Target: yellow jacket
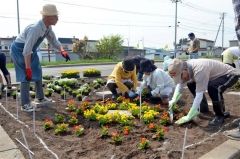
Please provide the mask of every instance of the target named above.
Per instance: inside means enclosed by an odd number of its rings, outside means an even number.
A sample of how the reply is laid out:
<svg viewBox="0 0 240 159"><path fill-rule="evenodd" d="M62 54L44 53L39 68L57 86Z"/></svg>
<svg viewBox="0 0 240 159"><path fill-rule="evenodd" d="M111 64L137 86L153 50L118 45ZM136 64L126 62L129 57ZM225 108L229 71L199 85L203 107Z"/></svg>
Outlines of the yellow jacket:
<svg viewBox="0 0 240 159"><path fill-rule="evenodd" d="M118 88L121 92L122 93L128 92L129 90L127 86L123 84L122 80L126 80L129 79L133 81L133 85L134 85L133 89L136 90L137 84L136 67L136 65L133 71L125 72L122 66L122 62L119 62L119 63L115 65L114 69L110 76L107 78L112 79L115 81Z"/></svg>

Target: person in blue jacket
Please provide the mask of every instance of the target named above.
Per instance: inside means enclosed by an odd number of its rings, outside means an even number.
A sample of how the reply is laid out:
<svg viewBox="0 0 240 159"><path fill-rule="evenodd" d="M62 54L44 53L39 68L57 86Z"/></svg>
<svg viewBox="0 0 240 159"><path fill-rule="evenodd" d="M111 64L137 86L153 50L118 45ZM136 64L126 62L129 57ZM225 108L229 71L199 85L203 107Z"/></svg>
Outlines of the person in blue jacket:
<svg viewBox="0 0 240 159"><path fill-rule="evenodd" d="M11 46L11 56L13 60L15 68L16 74L16 78L17 82L21 82L20 90L21 96L21 107L23 111L30 112L34 110L34 105L30 101L29 94L30 86L30 82L35 82L36 98L36 102L43 104L47 102L47 103L52 101L45 97L43 92L42 83L42 70L37 53L37 49L38 47L44 39L46 37L49 42L54 48L58 49L61 54L66 60L66 61L70 60L68 53L64 50L60 42L56 38L51 26L56 24L58 20L58 12L56 6L52 4L47 4L43 6L41 13L42 15L42 19L36 23L28 25L24 30L15 40Z"/></svg>

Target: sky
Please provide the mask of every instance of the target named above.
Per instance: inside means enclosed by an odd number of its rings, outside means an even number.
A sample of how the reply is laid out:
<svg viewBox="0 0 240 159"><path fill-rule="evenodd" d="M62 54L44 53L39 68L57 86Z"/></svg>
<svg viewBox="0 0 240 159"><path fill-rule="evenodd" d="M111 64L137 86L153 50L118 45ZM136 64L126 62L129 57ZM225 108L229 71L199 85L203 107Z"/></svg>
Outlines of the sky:
<svg viewBox="0 0 240 159"><path fill-rule="evenodd" d="M175 11L176 3L174 3L170 0L18 0L19 4L20 30L23 31L26 26L41 19L40 11L41 11L43 5L48 3L55 4L59 12L59 21L53 29L57 37L63 37L70 38L74 37L82 39L85 35L90 40L98 40L106 36L119 34L123 39L125 45L158 48L174 48L175 32ZM177 5L178 24L177 31L177 43L180 38L187 38L188 33L194 32L197 38L209 39L214 41L221 21L222 14L225 13L224 20L224 47L229 47L229 40L236 40L236 35L234 29L234 14L231 0L181 0ZM9 37L18 35L17 15L17 0L1 0L0 15L0 37ZM216 46L222 46L222 32L221 28L216 41Z"/></svg>

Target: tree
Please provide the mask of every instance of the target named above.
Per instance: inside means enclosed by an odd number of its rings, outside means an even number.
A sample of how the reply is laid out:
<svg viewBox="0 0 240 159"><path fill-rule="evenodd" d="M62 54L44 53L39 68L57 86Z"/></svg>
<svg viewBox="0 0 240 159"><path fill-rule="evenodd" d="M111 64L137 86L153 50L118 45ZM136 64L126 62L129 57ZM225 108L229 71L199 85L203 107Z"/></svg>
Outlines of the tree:
<svg viewBox="0 0 240 159"><path fill-rule="evenodd" d="M87 36L84 36L83 40L78 39L74 39L73 42L73 52L78 54L81 58L85 59L86 58L92 58L88 53L86 50L88 38Z"/></svg>
<svg viewBox="0 0 240 159"><path fill-rule="evenodd" d="M117 54L122 52L123 50L122 43L123 45L123 40L121 36L119 35L113 35L109 36L105 37L105 36L101 39L99 41L96 46L99 53L100 53L104 56L109 58L110 59L116 56Z"/></svg>
<svg viewBox="0 0 240 159"><path fill-rule="evenodd" d="M186 38L181 38L179 41L178 47L179 46L186 45L188 41L188 39Z"/></svg>

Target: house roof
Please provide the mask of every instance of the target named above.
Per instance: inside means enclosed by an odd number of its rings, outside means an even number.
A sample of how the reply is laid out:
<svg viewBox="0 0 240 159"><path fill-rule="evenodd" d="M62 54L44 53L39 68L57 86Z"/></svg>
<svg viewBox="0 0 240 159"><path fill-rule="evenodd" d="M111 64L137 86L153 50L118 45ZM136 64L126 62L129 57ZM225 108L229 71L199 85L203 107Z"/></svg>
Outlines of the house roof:
<svg viewBox="0 0 240 159"><path fill-rule="evenodd" d="M58 38L59 41L63 44L73 44L73 38Z"/></svg>
<svg viewBox="0 0 240 159"><path fill-rule="evenodd" d="M210 42L214 42L214 41L206 39L198 38L199 40L204 41Z"/></svg>

